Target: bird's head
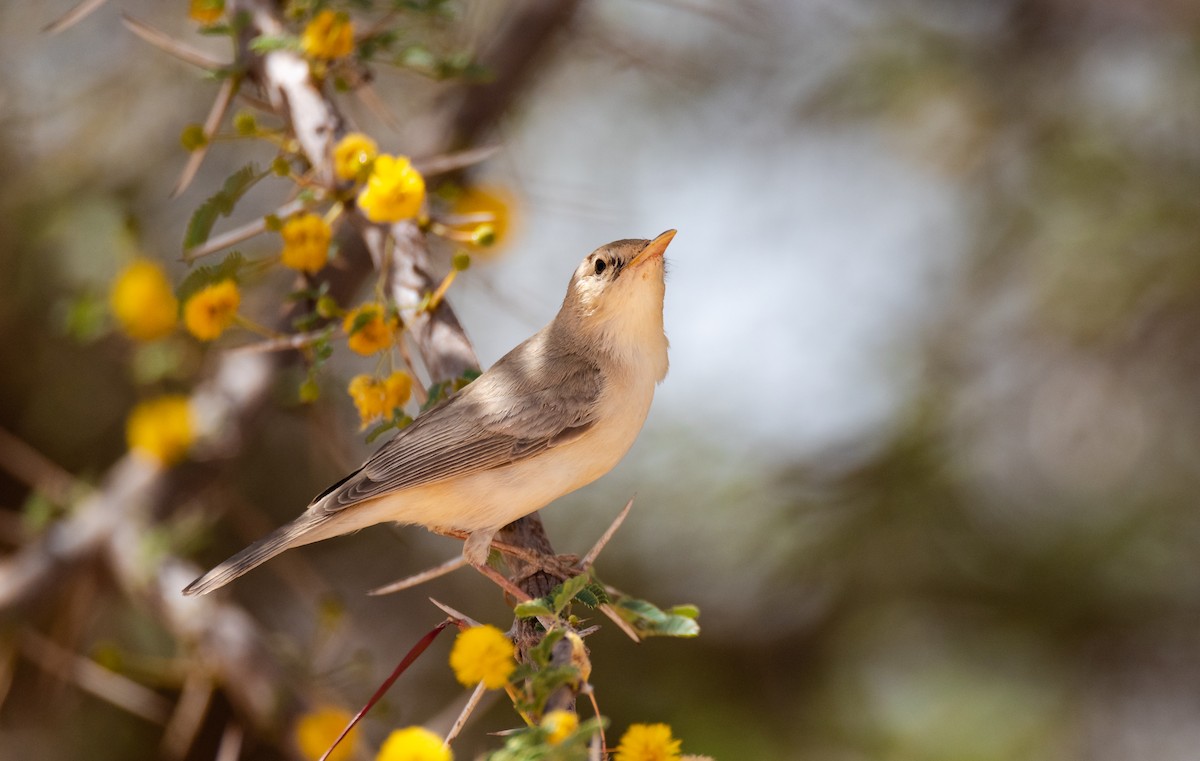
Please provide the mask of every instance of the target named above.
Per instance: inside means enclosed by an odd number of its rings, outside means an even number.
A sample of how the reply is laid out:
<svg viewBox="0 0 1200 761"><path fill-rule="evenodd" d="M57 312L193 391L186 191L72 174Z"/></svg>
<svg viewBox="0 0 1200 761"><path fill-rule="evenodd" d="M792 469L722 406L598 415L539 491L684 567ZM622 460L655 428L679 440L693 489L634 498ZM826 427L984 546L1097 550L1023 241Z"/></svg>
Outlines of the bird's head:
<svg viewBox="0 0 1200 761"><path fill-rule="evenodd" d="M662 354L665 362L666 345L662 319L665 280L664 253L676 232L668 230L652 240L638 239L619 240L600 247L587 256L573 273L558 319L569 322L575 332L592 336L594 340L618 352L641 349Z"/></svg>

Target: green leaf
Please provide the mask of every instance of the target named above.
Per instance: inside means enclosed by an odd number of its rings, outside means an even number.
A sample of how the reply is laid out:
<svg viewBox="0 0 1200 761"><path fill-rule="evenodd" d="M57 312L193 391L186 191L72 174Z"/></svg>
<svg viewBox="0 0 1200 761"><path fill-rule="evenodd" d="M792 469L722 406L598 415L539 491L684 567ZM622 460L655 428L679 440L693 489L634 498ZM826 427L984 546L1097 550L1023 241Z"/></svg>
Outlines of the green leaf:
<svg viewBox="0 0 1200 761"><path fill-rule="evenodd" d="M552 592L555 612L560 613L570 604L577 594L588 586L591 580L589 574L585 573L566 580Z"/></svg>
<svg viewBox="0 0 1200 761"><path fill-rule="evenodd" d="M266 53L279 50L300 50L300 42L298 38L290 35L267 35L263 34L253 38L249 43L249 48L256 53Z"/></svg>
<svg viewBox="0 0 1200 761"><path fill-rule="evenodd" d="M366 439L366 443L373 443L378 437L392 429L395 428L395 422L392 420L387 420L379 424L368 433Z"/></svg>
<svg viewBox="0 0 1200 761"><path fill-rule="evenodd" d="M79 343L86 344L96 341L110 330L109 307L106 299L100 294L85 292L64 303L60 303L57 310L59 314L61 328L64 334Z"/></svg>
<svg viewBox="0 0 1200 761"><path fill-rule="evenodd" d="M183 244L185 256L189 250L201 245L209 239L213 226L219 217L231 214L240 198L255 184L266 175L254 162L240 168L226 179L221 190L207 199L196 209L188 223Z"/></svg>
<svg viewBox="0 0 1200 761"><path fill-rule="evenodd" d="M356 315L347 334L352 336L360 331L381 316L378 309L369 309L361 312Z"/></svg>
<svg viewBox="0 0 1200 761"><path fill-rule="evenodd" d="M599 606L610 602L610 598L603 586L594 582L576 594L575 601L580 603L590 608L595 608Z"/></svg>
<svg viewBox="0 0 1200 761"><path fill-rule="evenodd" d="M699 612L694 605L677 606L667 613L647 601L630 598L624 598L615 603L614 607L618 614L632 625L637 633L642 637L656 636L697 637L700 631L696 618Z"/></svg>
<svg viewBox="0 0 1200 761"><path fill-rule="evenodd" d="M553 628L547 632L539 643L529 650L529 658L538 668L547 666L550 662L554 646L566 635L566 630L562 628ZM536 600L530 602L539 602Z"/></svg>
<svg viewBox="0 0 1200 761"><path fill-rule="evenodd" d="M519 603L514 609L514 614L520 618L531 618L541 616L553 617L555 614L545 597L532 600Z"/></svg>
<svg viewBox="0 0 1200 761"><path fill-rule="evenodd" d="M196 268L180 283L176 290L178 299L181 304L185 303L190 296L207 286L215 284L224 280L237 280L240 269L248 263L244 256L239 251L231 251L218 265L209 265Z"/></svg>
<svg viewBox="0 0 1200 761"><path fill-rule="evenodd" d="M693 620L698 618L700 612L698 606L691 604L685 604L672 607L668 611L671 615L682 616Z"/></svg>

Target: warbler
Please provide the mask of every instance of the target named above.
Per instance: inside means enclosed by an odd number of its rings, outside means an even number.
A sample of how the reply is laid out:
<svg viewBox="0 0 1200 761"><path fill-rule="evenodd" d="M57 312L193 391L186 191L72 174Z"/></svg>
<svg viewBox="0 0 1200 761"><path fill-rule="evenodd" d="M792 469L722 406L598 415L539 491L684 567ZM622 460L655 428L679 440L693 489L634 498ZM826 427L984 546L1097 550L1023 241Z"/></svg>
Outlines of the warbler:
<svg viewBox="0 0 1200 761"><path fill-rule="evenodd" d="M468 533L463 552L470 564L484 565L495 533L504 526L601 477L621 461L642 428L656 388L668 371L668 342L663 327L664 252L676 233L672 229L651 240L619 240L596 249L573 271L562 306L553 320L447 401L427 411L376 451L362 466L318 495L298 518L241 551L183 589L187 596L215 590L285 550L388 522L424 526L434 531L456 530Z"/></svg>

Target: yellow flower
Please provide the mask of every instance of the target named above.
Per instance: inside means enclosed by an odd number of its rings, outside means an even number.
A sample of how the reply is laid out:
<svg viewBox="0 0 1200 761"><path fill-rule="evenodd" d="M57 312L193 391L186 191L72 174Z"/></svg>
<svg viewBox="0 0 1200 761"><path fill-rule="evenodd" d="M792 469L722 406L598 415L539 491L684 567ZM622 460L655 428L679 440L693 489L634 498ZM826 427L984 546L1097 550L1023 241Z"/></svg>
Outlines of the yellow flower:
<svg viewBox="0 0 1200 761"><path fill-rule="evenodd" d="M193 417L188 397L181 395L166 395L139 403L131 412L126 422L126 436L129 449L164 466L173 464L183 458L195 438Z"/></svg>
<svg viewBox="0 0 1200 761"><path fill-rule="evenodd" d="M421 209L425 193L425 183L423 177L411 164L407 157L382 154L375 159L366 186L358 195L358 206L371 222L395 222L415 217Z"/></svg>
<svg viewBox="0 0 1200 761"><path fill-rule="evenodd" d="M541 727L548 732L547 742L551 745L559 745L578 728L579 722L577 714L571 711L561 710L554 710L549 712L542 718Z"/></svg>
<svg viewBox="0 0 1200 761"><path fill-rule="evenodd" d="M376 761L453 761L453 754L440 737L423 727L415 726L393 731L386 739L376 757Z"/></svg>
<svg viewBox="0 0 1200 761"><path fill-rule="evenodd" d="M199 290L188 299L184 307L184 319L187 329L198 339L204 341L214 340L234 322L240 302L240 292L236 284L231 280L224 280Z"/></svg>
<svg viewBox="0 0 1200 761"><path fill-rule="evenodd" d="M482 625L463 630L457 637L450 655L450 664L458 681L466 686L472 687L482 681L487 689L496 689L504 686L516 667L513 644L496 626Z"/></svg>
<svg viewBox="0 0 1200 761"><path fill-rule="evenodd" d="M391 416L395 408L403 406L411 396L412 380L408 374L402 371L395 371L384 381L366 374L354 376L348 387L348 392L357 408L364 429L372 421Z"/></svg>
<svg viewBox="0 0 1200 761"><path fill-rule="evenodd" d="M189 17L194 21L201 24L206 25L212 24L218 21L222 17L224 10L224 0L190 0L189 7Z"/></svg>
<svg viewBox="0 0 1200 761"><path fill-rule="evenodd" d="M323 268L328 260L329 245L332 237L332 228L321 216L310 213L302 213L290 217L283 225L280 231L284 243L281 258L282 264L292 269L313 274Z"/></svg>
<svg viewBox="0 0 1200 761"><path fill-rule="evenodd" d="M317 761L338 737L353 717L349 712L336 707L322 706L301 716L293 731L294 740L303 757L312 761ZM330 754L328 761L349 761L354 752L359 728L355 726Z"/></svg>
<svg viewBox="0 0 1200 761"><path fill-rule="evenodd" d="M334 163L335 173L338 178L344 180L355 180L368 171L377 156L378 150L377 144L369 136L356 132L346 134L334 147Z"/></svg>
<svg viewBox="0 0 1200 761"><path fill-rule="evenodd" d="M481 249L497 250L508 241L510 232L514 226L514 211L516 204L512 194L503 188L477 185L472 185L465 188L452 205L452 213L456 215L477 217L481 218L454 226L472 234L471 245Z"/></svg>
<svg viewBox="0 0 1200 761"><path fill-rule="evenodd" d="M384 307L376 303L368 303L359 306L346 315L343 322L343 329L348 335L348 344L350 349L363 356L368 356L388 348L392 345L398 322L395 316L388 316Z"/></svg>
<svg viewBox="0 0 1200 761"><path fill-rule="evenodd" d="M125 268L115 280L110 293L110 306L124 332L134 339L146 341L163 337L173 331L177 323L178 304L164 270L158 264L146 259L139 259Z"/></svg>
<svg viewBox="0 0 1200 761"><path fill-rule="evenodd" d="M326 9L322 11L308 23L303 33L301 42L302 48L306 54L315 59L330 60L345 57L353 51L354 37L353 24L345 14Z"/></svg>
<svg viewBox="0 0 1200 761"><path fill-rule="evenodd" d="M622 738L612 761L679 761L681 741L673 738L671 729L667 724L659 723L655 724L632 724Z"/></svg>

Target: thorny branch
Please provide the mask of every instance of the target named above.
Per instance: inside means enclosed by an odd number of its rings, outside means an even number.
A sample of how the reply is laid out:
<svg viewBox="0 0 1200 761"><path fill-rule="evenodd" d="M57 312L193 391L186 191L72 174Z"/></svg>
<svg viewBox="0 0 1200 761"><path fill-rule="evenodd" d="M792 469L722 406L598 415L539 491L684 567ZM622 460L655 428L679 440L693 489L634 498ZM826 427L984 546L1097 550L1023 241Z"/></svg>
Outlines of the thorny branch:
<svg viewBox="0 0 1200 761"><path fill-rule="evenodd" d="M224 689L242 716L256 726L275 726L297 710L294 701L281 700L282 668L251 615L221 597L183 598L178 591L200 571L190 562L168 555L149 565L141 548L147 531L174 505L186 501L188 488L174 471L160 469L127 454L111 467L97 489L77 503L71 513L0 564L0 617L16 616L34 600L92 558L103 558L127 597L154 613L167 631L191 647L196 667ZM247 73L241 83L226 79L209 121L224 113L231 90L253 84L291 125L318 178L331 179L330 149L344 125L334 102L312 78L306 61L286 49L256 54L247 44L254 35L276 33L281 27L277 8L265 0L232 0L231 12L246 11L252 21L243 32L236 69ZM488 132L533 75L532 63L558 31L570 21L579 2L529 0L488 49L499 77L486 86L465 89L454 107L443 115L443 150L470 145ZM193 393L211 424L198 440L212 461L236 457L284 359L275 352L229 352L221 356ZM432 314L411 315L412 338L432 380L447 380L479 366L473 350L449 305L443 300ZM398 303L413 304L436 285L429 273L429 253L422 233L412 224L392 226L391 287ZM351 263L333 290L349 294L370 274L366 250L381 264L383 231L362 222L359 235L343 242L342 253ZM554 554L536 513L505 529L503 540L541 554ZM544 595L557 581L536 571L519 582L531 597ZM243 732L231 723L222 744L222 754L236 753ZM99 4L85 1L72 23ZM527 648L535 635L530 630L518 643ZM513 561L514 579L528 569Z"/></svg>

